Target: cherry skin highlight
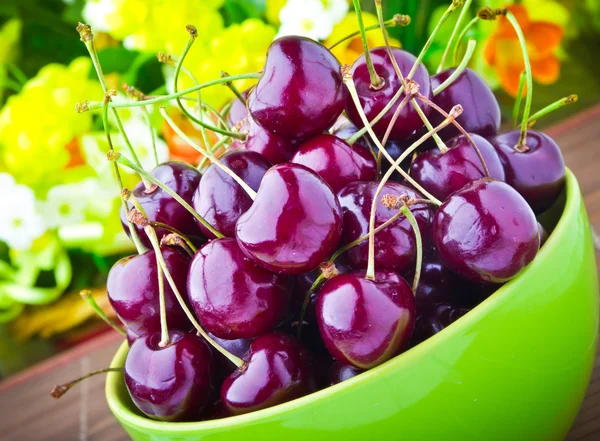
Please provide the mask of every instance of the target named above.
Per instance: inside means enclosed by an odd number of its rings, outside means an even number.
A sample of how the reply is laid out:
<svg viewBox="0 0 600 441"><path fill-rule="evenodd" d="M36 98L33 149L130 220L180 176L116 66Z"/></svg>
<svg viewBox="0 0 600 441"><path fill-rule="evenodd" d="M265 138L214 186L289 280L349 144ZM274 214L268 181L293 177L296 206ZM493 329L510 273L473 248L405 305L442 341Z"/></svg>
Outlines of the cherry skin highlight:
<svg viewBox="0 0 600 441"><path fill-rule="evenodd" d="M197 252L190 266L187 282L188 294L191 305L202 326L208 331L217 336L226 339L253 338L272 330L285 318L289 305L290 297L286 276L274 274L255 264L245 256L234 239L224 238L211 241Z"/></svg>
<svg viewBox="0 0 600 441"><path fill-rule="evenodd" d="M316 268L333 253L340 239L342 224L342 218L340 206L329 185L313 171L299 164L284 163L274 166L265 174L253 204L239 219L236 226L236 236L238 244L244 253L260 266L276 273L298 274L310 271Z"/></svg>
<svg viewBox="0 0 600 441"><path fill-rule="evenodd" d="M144 414L153 419L161 421L181 421L198 418L205 407L211 403L213 391L212 381L214 373L213 360L210 348L207 343L195 335L176 331L169 331L170 343L164 348L159 347L160 333L154 333L143 336L135 340L128 352L124 368L125 383L133 402Z"/></svg>
<svg viewBox="0 0 600 441"><path fill-rule="evenodd" d="M527 201L535 213L541 213L549 208L555 202L565 185L566 173L564 160L559 147L553 139L542 132L531 130L527 130L526 143L529 150L525 152L515 150L520 134L518 129L495 136L489 139L495 148L504 167L507 183L518 191Z"/></svg>
<svg viewBox="0 0 600 441"><path fill-rule="evenodd" d="M507 184L491 179L483 178L472 182L450 196L438 209L435 215L432 229L434 244L443 263L460 276L476 282L502 283L511 279L533 260L539 248L539 233L537 221L533 212L527 203L519 193Z"/></svg>
<svg viewBox="0 0 600 441"><path fill-rule="evenodd" d="M337 276L327 281L320 290L317 306L317 320L325 346L338 361L363 369L368 369L376 366L399 354L405 347L412 334L416 317L414 298L409 285L403 280L398 283L377 280L373 281L357 275L347 274Z"/></svg>
<svg viewBox="0 0 600 441"><path fill-rule="evenodd" d="M350 379L358 375L364 371L354 366L338 362L335 362L331 367L329 371L329 378L330 386L337 384Z"/></svg>
<svg viewBox="0 0 600 441"><path fill-rule="evenodd" d="M401 83L389 58L386 48L380 47L371 50L370 53L375 70L385 83L381 89L376 90L371 87L371 82L364 54L359 57L354 63L351 71L353 79L361 105L368 120L372 120L379 114L401 87ZM390 133L390 140L403 140L408 138L423 127L423 122L414 107L409 103L402 110ZM419 92L427 98L432 98L430 77L424 65L420 64L412 79L420 86ZM416 59L411 53L393 47L393 53L401 72L406 77L410 71ZM379 122L372 126L375 133L379 139L383 138L394 113L405 94L404 92L401 97ZM353 101L349 95L346 104L346 113L355 126L360 128L364 126ZM423 113L428 116L431 112L431 108L420 103Z"/></svg>
<svg viewBox="0 0 600 441"><path fill-rule="evenodd" d="M227 237L235 237L235 225L238 219L252 204L252 200L243 188L230 176L220 168L213 164L204 173L199 185L194 194L192 201L193 208L213 227ZM255 191L259 188L263 175L271 166L268 160L256 152L240 150L229 152L219 159L223 164L230 169ZM198 226L206 237L213 239L215 237L208 229L198 222Z"/></svg>
<svg viewBox="0 0 600 441"><path fill-rule="evenodd" d="M466 68L450 86L433 98L434 103L448 113L456 104L461 104L464 112L455 120L468 132L487 137L495 135L500 128L501 114L499 105L493 92L481 76L471 69ZM456 69L450 68L431 77L432 88L434 89L443 83ZM445 140L462 134L452 123L439 132L440 137ZM434 127L438 125L444 120L444 116L433 109L430 120Z"/></svg>
<svg viewBox="0 0 600 441"><path fill-rule="evenodd" d="M401 216L395 222L379 232L375 236L375 267L380 270L403 272L409 269L416 257L416 245L414 233L409 222L405 217ZM369 229L369 220L372 203L379 182L355 182L348 185L337 194L342 208L344 221L342 243L347 244L368 233ZM396 214L398 209L384 207L380 198L388 193L397 196L406 195L411 198L422 198L418 193L408 187L396 182L386 182L376 207L375 227L379 226ZM426 204L415 204L411 210L416 219L420 229L425 248L430 241L430 225L433 214L431 209ZM368 259L368 240L364 241L345 252L350 263L355 269L363 269L367 267Z"/></svg>
<svg viewBox="0 0 600 441"><path fill-rule="evenodd" d="M442 201L450 195L472 181L486 176L480 160L472 145L464 135L460 135L447 142L448 151L442 153L436 149L425 152L416 157L411 166L410 174L423 188ZM479 149L489 171L491 177L503 181L505 177L504 169L494 148L485 138L475 134L471 134L472 139Z"/></svg>
<svg viewBox="0 0 600 441"><path fill-rule="evenodd" d="M193 216L177 201L159 187L154 187L148 192L141 181L134 189L132 193L140 203L150 220L163 223L175 228L191 238L202 236ZM167 186L191 205L193 195L201 179L200 173L193 167L185 163L176 161L171 161L159 165L151 172L152 176ZM142 227L134 226L142 243L151 249L151 244ZM121 208L120 214L121 222L125 231L129 236L129 228L125 210ZM157 227L156 232L159 240L169 232Z"/></svg>
<svg viewBox="0 0 600 441"><path fill-rule="evenodd" d="M151 250L139 255L134 255L123 258L114 264L108 275L107 284L107 293L111 306L119 318L126 326L129 334L140 336L160 330L160 314L158 276L155 251ZM162 247L161 249L167 268L170 272L175 283L182 296L187 300L186 282L190 259L172 247ZM192 327L165 278L164 285L166 316L169 328L185 331Z"/></svg>
<svg viewBox="0 0 600 441"><path fill-rule="evenodd" d="M311 358L303 345L292 337L282 333L268 333L254 340L244 358L245 366L237 370L226 378L221 388L221 403L230 414L237 415L270 407L308 394L316 390L316 385Z"/></svg>
<svg viewBox="0 0 600 441"><path fill-rule="evenodd" d="M248 98L248 107L254 120L267 130L277 135L294 139L312 137L329 129L344 109L347 91L342 81L339 62L328 49L312 39L295 36L287 36L274 40L267 52L267 58L262 77Z"/></svg>

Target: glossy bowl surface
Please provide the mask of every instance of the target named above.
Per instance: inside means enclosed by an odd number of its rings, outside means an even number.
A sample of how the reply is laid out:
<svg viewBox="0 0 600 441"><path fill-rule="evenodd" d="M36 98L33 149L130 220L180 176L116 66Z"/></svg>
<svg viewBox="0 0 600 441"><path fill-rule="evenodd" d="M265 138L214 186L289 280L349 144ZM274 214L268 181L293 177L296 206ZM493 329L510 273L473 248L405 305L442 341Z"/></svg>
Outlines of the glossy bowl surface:
<svg viewBox="0 0 600 441"><path fill-rule="evenodd" d="M432 338L380 366L342 383L294 401L250 414L211 421L190 423L159 423L143 417L134 410L120 374L108 374L106 386L106 395L110 409L135 441L166 440L246 441L391 440L457 440L508 440L547 441L564 439L580 407L592 370L598 336L598 283L594 252L587 215L576 179L569 170L567 177L565 208L555 229L535 260L519 275L466 315ZM113 366L122 366L127 350L125 343L114 357Z"/></svg>

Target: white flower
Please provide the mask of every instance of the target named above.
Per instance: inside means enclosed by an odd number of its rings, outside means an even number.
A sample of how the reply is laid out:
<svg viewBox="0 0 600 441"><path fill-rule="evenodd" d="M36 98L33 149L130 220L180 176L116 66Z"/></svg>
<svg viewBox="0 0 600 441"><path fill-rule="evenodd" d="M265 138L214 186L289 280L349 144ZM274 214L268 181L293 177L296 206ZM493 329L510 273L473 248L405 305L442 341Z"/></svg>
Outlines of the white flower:
<svg viewBox="0 0 600 441"><path fill-rule="evenodd" d="M110 26L107 20L108 16L116 12L116 5L114 0L87 0L82 11L82 15L85 20L85 22L91 26L93 31L106 32L110 31Z"/></svg>
<svg viewBox="0 0 600 441"><path fill-rule="evenodd" d="M348 12L349 7L347 0L320 0L324 5L325 14L329 16L329 18L333 24L337 24L345 17Z"/></svg>
<svg viewBox="0 0 600 441"><path fill-rule="evenodd" d="M89 194L85 194L83 186L78 183L72 184L58 185L51 188L47 194L46 200L41 207L46 223L49 228L75 224L84 220L85 216L85 209Z"/></svg>
<svg viewBox="0 0 600 441"><path fill-rule="evenodd" d="M317 40L323 40L329 36L335 24L329 14L327 14L322 0L289 0L280 11L280 19L281 25L277 37L288 35L298 35L308 37Z"/></svg>
<svg viewBox="0 0 600 441"><path fill-rule="evenodd" d="M41 236L45 231L44 221L36 209L36 199L32 189L24 185L19 185L15 183L14 179L11 175L4 173L0 173L0 239L8 244L9 247L18 250L22 250L30 248L34 240Z"/></svg>

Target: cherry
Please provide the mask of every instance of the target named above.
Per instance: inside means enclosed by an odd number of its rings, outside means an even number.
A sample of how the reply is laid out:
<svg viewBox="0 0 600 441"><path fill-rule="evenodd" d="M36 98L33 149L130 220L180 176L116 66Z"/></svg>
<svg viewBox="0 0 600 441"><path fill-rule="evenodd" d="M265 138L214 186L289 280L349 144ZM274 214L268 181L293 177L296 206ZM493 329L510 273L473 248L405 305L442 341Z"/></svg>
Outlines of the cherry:
<svg viewBox="0 0 600 441"><path fill-rule="evenodd" d="M312 270L332 254L341 236L342 220L340 205L328 184L314 172L302 165L287 163L274 166L265 174L253 204L239 219L236 226L236 237L239 245L243 252L261 266L273 272L292 274L298 274Z"/></svg>
<svg viewBox="0 0 600 441"><path fill-rule="evenodd" d="M209 336L220 346L230 353L241 359L248 351L252 340L243 338L230 340L220 338L213 334L209 333ZM215 363L215 374L216 380L215 384L219 384L230 374L235 371L235 365L217 350L212 350Z"/></svg>
<svg viewBox="0 0 600 441"><path fill-rule="evenodd" d="M155 251L151 250L139 255L134 255L123 258L114 264L109 272L107 282L107 292L110 304L121 321L126 325L129 334L139 336L160 330L160 317L158 277ZM183 296L187 297L185 288L189 263L189 258L173 248L163 247L161 250L167 267L171 274L176 285ZM169 285L165 282L164 287L167 322L170 329L188 330L192 327Z"/></svg>
<svg viewBox="0 0 600 441"><path fill-rule="evenodd" d="M394 161L398 159L404 152L415 140L411 136L408 140L396 141L389 140L384 146L385 149ZM381 157L381 171L383 175L388 171L391 165L385 157ZM411 160L410 156L403 160L400 165L402 169L408 172L410 170ZM390 178L391 180L395 180L399 182L403 180L403 178L399 173L395 172Z"/></svg>
<svg viewBox="0 0 600 441"><path fill-rule="evenodd" d="M234 239L224 238L212 241L199 250L194 257L190 266L187 281L188 296L193 309L200 322L205 329L218 337L227 339L254 338L275 328L286 316L288 309L290 296L285 276L274 274L258 266L245 256Z"/></svg>
<svg viewBox="0 0 600 441"><path fill-rule="evenodd" d="M340 383L356 376L364 371L351 365L338 362L335 362L331 367L329 373L329 380L331 386Z"/></svg>
<svg viewBox="0 0 600 441"><path fill-rule="evenodd" d="M246 104L246 101L243 101L236 97L232 102L227 115L228 119L228 123L231 127L235 127L236 124L242 124L238 131L243 132L248 129L248 124L247 120L248 112ZM247 100L249 90L245 90L242 94L244 100Z"/></svg>
<svg viewBox="0 0 600 441"><path fill-rule="evenodd" d="M434 149L421 154L413 161L410 170L410 175L426 190L439 199L443 201L451 194L465 186L469 182L486 176L480 160L472 145L464 135L460 135L447 142L448 150L444 152ZM485 162L491 177L503 181L505 177L503 167L493 146L484 138L475 134L471 134L471 138L478 148Z"/></svg>
<svg viewBox="0 0 600 441"><path fill-rule="evenodd" d="M377 90L371 88L371 82L364 54L355 61L351 71L353 80L363 109L368 120L372 120L379 114L401 87L401 83L396 74L385 47L370 50L371 56L376 73L386 82L383 87ZM395 140L407 139L423 126L423 121L410 103L401 112L390 133L390 139ZM426 69L421 63L412 78L420 87L419 92L426 97L431 99L431 81ZM412 54L394 47L392 50L401 72L406 76L411 70L416 60ZM384 135L396 109L400 103L400 98L387 114L372 127L376 135L381 139ZM364 126L357 110L352 100L348 98L346 104L346 113L355 126L360 127ZM430 106L422 106L423 112L427 115L432 112Z"/></svg>
<svg viewBox="0 0 600 441"><path fill-rule="evenodd" d="M189 237L201 237L201 233L192 215L172 197L160 188L155 186L148 191L141 181L134 189L132 193L140 203L150 220L163 223L175 228ZM187 202L191 204L193 195L200 181L201 176L197 169L183 162L171 161L159 165L152 171L152 175L171 189ZM136 225L135 227L142 243L148 247L152 246L143 229ZM129 236L129 228L125 210L121 208L120 214L121 222L125 231ZM159 240L169 232L157 227L156 232Z"/></svg>
<svg viewBox="0 0 600 441"><path fill-rule="evenodd" d="M503 283L515 276L534 259L539 247L539 231L534 213L520 194L506 183L487 178L483 178L472 182L453 194L438 208L433 221L433 241L442 261L452 270L461 276L477 282Z"/></svg>
<svg viewBox="0 0 600 441"><path fill-rule="evenodd" d="M402 272L408 269L416 257L416 246L414 233L410 224L406 218L402 217L375 235L375 267L384 270ZM342 243L347 244L368 233L369 220L372 203L379 182L353 182L337 193L342 208L344 221ZM419 225L425 246L429 240L429 233L430 223L433 216L431 209L426 204L416 204L411 209ZM368 241L365 240L352 248L346 253L352 266L358 269L367 268L368 258ZM398 196L405 195L412 198L422 198L417 192L399 183L387 181L380 195L391 194ZM376 211L375 228L392 217L399 210L387 208L378 200Z"/></svg>
<svg viewBox="0 0 600 441"><path fill-rule="evenodd" d="M291 162L304 165L317 173L330 185L335 193L351 182L375 180L377 169L375 160L370 152L365 148L356 144L351 146L341 139L332 135L324 134L315 137L303 143L292 158Z"/></svg>
<svg viewBox="0 0 600 441"><path fill-rule="evenodd" d="M399 354L411 337L416 317L414 298L409 285L402 279L399 283L382 280L373 281L361 276L350 274L345 274L329 279L320 290L317 306L317 320L325 346L337 360L364 369L372 368Z"/></svg>
<svg viewBox="0 0 600 441"><path fill-rule="evenodd" d="M467 313L470 309L450 304L440 304L435 307L427 311L417 319L413 341L415 344L423 341L439 332L454 322Z"/></svg>
<svg viewBox="0 0 600 441"><path fill-rule="evenodd" d="M252 200L241 186L218 166L211 165L204 173L199 185L194 194L192 201L193 208L213 227L227 237L235 237L235 224L237 220L252 204ZM254 151L230 151L219 160L237 175L253 189L257 190L264 174L272 165L261 155ZM198 222L199 227L204 235L209 238L215 237L208 229Z"/></svg>
<svg viewBox="0 0 600 441"><path fill-rule="evenodd" d="M500 128L501 114L499 105L492 90L482 78L472 69L467 68L456 78L452 84L433 98L434 103L448 113L456 105L460 103L463 107L463 113L455 120L468 132L487 137L495 135ZM444 82L456 69L450 68L431 77L432 88L434 89ZM438 133L442 139L449 139L460 134L457 128L451 124L443 129ZM439 113L434 111L431 116L430 121L433 126L439 125L445 118Z"/></svg>
<svg viewBox="0 0 600 441"><path fill-rule="evenodd" d="M553 139L542 132L531 130L527 131L526 141L527 151L521 152L514 148L518 142L520 131L514 130L492 137L490 141L495 148L504 167L507 183L518 191L527 201L535 213L540 213L548 209L557 199L565 184L565 167L564 160L559 147Z"/></svg>
<svg viewBox="0 0 600 441"><path fill-rule="evenodd" d="M327 48L312 39L296 36L287 36L275 40L267 50L267 58L262 77L248 98L248 107L253 118L265 129L275 134L290 138L307 138L321 133L329 129L343 111L347 93L342 81L339 62Z"/></svg>
<svg viewBox="0 0 600 441"><path fill-rule="evenodd" d="M181 421L196 418L211 401L213 390L212 381L214 373L213 360L210 348L206 342L195 335L176 331L169 331L170 343L163 347L159 347L160 333L152 333L138 338L132 345L127 355L124 368L125 383L135 405L150 418L162 421Z"/></svg>
<svg viewBox="0 0 600 441"><path fill-rule="evenodd" d="M235 415L262 409L300 397L316 390L316 384L311 359L309 354L300 342L283 333L269 333L257 338L251 343L249 351L244 356L245 365L227 377L221 388L221 402L228 412Z"/></svg>

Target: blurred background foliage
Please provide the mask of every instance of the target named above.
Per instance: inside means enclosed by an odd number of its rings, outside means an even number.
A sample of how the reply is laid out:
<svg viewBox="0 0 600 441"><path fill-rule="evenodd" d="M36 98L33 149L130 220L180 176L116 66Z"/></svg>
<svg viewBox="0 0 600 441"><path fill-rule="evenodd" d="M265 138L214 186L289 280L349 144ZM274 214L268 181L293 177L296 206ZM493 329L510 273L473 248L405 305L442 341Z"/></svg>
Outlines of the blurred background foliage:
<svg viewBox="0 0 600 441"><path fill-rule="evenodd" d="M3 0L0 4L0 324L0 377L102 331L78 295L78 290L91 287L99 304L109 310L103 284L113 261L133 250L118 221L119 193L103 153L108 149L98 113L75 114L74 103L103 97L86 50L74 29L80 20L92 24L101 63L110 88L122 91L122 83L133 85L148 95L173 91L173 66L161 64L156 56L159 51L178 57L189 38L184 25L195 24L199 35L184 64L201 83L219 77L221 70L233 74L261 70L269 43L279 35L301 34L330 44L357 29L351 3L345 0L64 0ZM539 122L540 126L549 125L600 101L600 63L596 56L600 43L600 0L474 0L463 25L483 6L512 8L524 29L536 76L533 110L574 92L579 95L579 103L560 109ZM479 72L496 92L507 122L510 118L515 94L514 75L522 70L522 60L514 37L499 34L500 22L480 22L466 34L479 42L470 66ZM386 19L396 13L411 15L412 23L408 27L388 29L393 43L417 54L450 1L446 0L383 0ZM159 159L183 159L193 163L199 160L198 154L164 126L156 108L149 108ZM148 125L139 110L123 110L120 114L135 150L148 171L154 164ZM435 70L459 14L455 12L441 30L424 60L431 72ZM363 51L358 36L338 46L333 53L344 63L352 63ZM202 99L218 109L233 97L227 88L218 86L203 91ZM366 26L377 23L372 0L362 0ZM382 34L376 30L368 34L370 48L383 45ZM188 122L182 126L201 144L198 128ZM125 174L125 186L133 187L138 179L132 174ZM117 150L124 147L115 127L111 127ZM179 88L192 86L189 76L181 76ZM241 90L252 86L249 81L236 84ZM178 117L178 110L172 107L173 116Z"/></svg>

